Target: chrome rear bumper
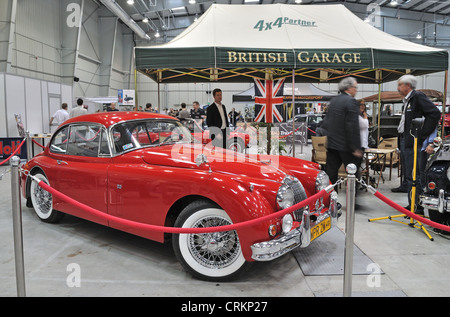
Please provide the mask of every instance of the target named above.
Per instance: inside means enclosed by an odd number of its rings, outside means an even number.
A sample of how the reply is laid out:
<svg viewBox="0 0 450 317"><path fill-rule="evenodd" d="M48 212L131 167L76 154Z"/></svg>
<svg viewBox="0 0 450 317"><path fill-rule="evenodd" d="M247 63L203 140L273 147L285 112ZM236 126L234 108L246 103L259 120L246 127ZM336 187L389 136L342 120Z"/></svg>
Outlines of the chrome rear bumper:
<svg viewBox="0 0 450 317"><path fill-rule="evenodd" d="M438 197L426 195L422 195L419 197L421 206L428 209L435 210L439 211L440 213L449 212L450 212L450 199L446 198L445 197L445 193L443 189L441 189L440 191L439 189Z"/></svg>

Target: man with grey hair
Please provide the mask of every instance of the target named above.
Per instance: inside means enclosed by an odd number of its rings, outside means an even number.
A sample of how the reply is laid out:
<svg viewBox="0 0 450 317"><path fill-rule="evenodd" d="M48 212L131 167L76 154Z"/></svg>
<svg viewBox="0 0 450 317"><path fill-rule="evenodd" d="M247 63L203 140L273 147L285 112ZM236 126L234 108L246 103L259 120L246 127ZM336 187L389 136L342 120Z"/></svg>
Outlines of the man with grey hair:
<svg viewBox="0 0 450 317"><path fill-rule="evenodd" d="M341 165L347 166L348 164L353 163L359 168L363 154L361 146L359 123L359 104L354 97L357 94L358 84L355 78L351 77L346 77L338 85L341 94L331 100L329 104L327 113L323 125L327 132L327 148L326 171L332 183L336 182L338 178L338 171Z"/></svg>
<svg viewBox="0 0 450 317"><path fill-rule="evenodd" d="M418 118L425 118L423 126L419 135L417 136L418 140L417 144L418 146L417 153L419 153L424 141L437 127L440 117L440 112L436 106L430 101L424 93L415 90L417 86L417 78L411 75L404 75L398 79L398 91L404 98L403 100L404 104L402 112L402 116L398 127L400 151L403 152L404 162L404 176L407 188L409 205L405 208L410 209L411 203L411 197L409 193L412 187L413 181L414 149L414 137L410 134L412 120ZM416 200L419 196L422 189L422 184L420 184L419 170L417 168L416 173ZM415 203L418 208L412 212L423 214L423 209Z"/></svg>

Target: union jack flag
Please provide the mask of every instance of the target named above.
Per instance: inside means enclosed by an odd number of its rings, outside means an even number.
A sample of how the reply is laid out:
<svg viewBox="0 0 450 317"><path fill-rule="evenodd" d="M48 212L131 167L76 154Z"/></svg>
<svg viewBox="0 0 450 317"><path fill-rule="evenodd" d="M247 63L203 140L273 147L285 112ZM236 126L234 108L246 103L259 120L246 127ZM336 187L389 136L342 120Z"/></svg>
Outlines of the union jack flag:
<svg viewBox="0 0 450 317"><path fill-rule="evenodd" d="M268 123L279 122L283 122L283 117L281 114L283 103L284 79L279 80L275 82L271 80L262 81L255 78L255 122L264 122Z"/></svg>

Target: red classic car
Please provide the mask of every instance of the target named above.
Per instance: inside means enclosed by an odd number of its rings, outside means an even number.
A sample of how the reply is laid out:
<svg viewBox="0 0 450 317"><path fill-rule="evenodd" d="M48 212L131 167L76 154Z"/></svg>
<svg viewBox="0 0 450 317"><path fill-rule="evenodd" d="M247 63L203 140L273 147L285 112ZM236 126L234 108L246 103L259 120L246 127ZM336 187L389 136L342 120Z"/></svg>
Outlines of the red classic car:
<svg viewBox="0 0 450 317"><path fill-rule="evenodd" d="M204 144L209 144L212 142L210 136L210 131L207 129L203 129L202 125L197 121L193 119L181 119L181 121L191 132L194 138L198 141ZM250 138L249 134L235 131L231 131L228 137L227 144L227 149L243 153L249 145Z"/></svg>
<svg viewBox="0 0 450 317"><path fill-rule="evenodd" d="M284 156L253 157L227 150L209 149L202 144L194 143L191 133L177 119L159 114L136 112L111 112L81 116L70 119L58 128L44 151L23 165L22 188L28 207L33 207L37 215L42 221L52 223L60 221L66 213L160 242L172 239L172 244L177 258L185 269L197 278L215 281L222 281L234 278L246 270L253 261L268 261L283 255L298 246L306 247L310 242L330 228L337 218L338 210L337 194L333 191L307 206L280 217L269 219L250 226L227 232L173 234L143 229L142 224L170 227L198 228L235 224L269 215L289 207L315 194L325 188L332 188L326 174L314 163ZM75 200L99 211L94 213L82 208L46 191L31 178L37 179ZM102 215L122 219L142 226L128 225L110 221Z"/></svg>

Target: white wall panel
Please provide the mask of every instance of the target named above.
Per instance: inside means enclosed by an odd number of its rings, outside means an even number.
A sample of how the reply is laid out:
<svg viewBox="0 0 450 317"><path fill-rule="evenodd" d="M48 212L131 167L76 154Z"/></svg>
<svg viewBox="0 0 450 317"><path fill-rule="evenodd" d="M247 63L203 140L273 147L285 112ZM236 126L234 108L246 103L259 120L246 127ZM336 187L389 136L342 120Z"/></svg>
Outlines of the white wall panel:
<svg viewBox="0 0 450 317"><path fill-rule="evenodd" d="M15 137L19 136L15 119L14 114L20 114L22 119L23 124L27 122L26 112L25 91L25 78L17 76L6 74L5 77L6 85L5 89L6 95L6 114L8 122L8 128L7 137Z"/></svg>
<svg viewBox="0 0 450 317"><path fill-rule="evenodd" d="M25 80L25 91L26 113L27 113L26 120L26 127L30 133L41 133L43 130L43 119L42 106L41 85L39 80L27 78Z"/></svg>
<svg viewBox="0 0 450 317"><path fill-rule="evenodd" d="M6 115L6 102L5 97L6 99L5 92L5 76L4 74L0 74L0 137L4 137L7 136L7 124L8 126Z"/></svg>

